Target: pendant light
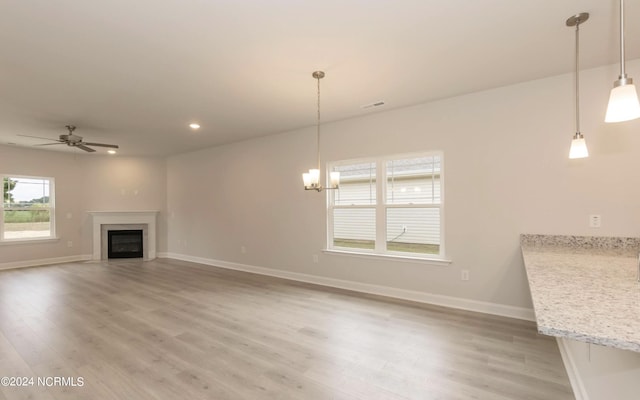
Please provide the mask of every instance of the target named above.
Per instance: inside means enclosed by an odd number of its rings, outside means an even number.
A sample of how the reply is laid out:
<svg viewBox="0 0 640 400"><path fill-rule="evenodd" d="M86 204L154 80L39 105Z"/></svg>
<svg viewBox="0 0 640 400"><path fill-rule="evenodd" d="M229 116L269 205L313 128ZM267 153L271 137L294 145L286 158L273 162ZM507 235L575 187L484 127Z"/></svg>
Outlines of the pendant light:
<svg viewBox="0 0 640 400"><path fill-rule="evenodd" d="M317 127L316 131L317 163L317 169L310 169L308 173L303 173L303 181L305 190L315 190L320 192L324 189L338 189L340 177L339 172L330 172L330 187L324 188L320 183L320 79L324 78L325 74L323 71L316 71L312 73L312 77L317 80Z"/></svg>
<svg viewBox="0 0 640 400"><path fill-rule="evenodd" d="M579 106L579 25L589 19L589 13L580 13L571 17L566 20L566 25L570 27L576 26L575 35L575 104L576 108L575 112L576 124L576 132L572 140L569 154L569 158L571 159L588 157L588 151L584 137L580 131Z"/></svg>
<svg viewBox="0 0 640 400"><path fill-rule="evenodd" d="M607 110L605 118L605 122L621 122L635 119L640 117L640 105L635 86L632 78L628 77L625 71L625 55L624 32L624 0L620 0L620 74L618 78L614 83L614 87L611 91Z"/></svg>

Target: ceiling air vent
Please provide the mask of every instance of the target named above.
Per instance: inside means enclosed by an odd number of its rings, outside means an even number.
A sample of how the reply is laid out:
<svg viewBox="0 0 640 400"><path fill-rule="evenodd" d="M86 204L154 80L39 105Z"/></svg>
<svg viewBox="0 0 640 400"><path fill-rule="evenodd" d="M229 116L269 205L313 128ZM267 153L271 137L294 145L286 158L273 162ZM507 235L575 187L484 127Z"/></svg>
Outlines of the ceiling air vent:
<svg viewBox="0 0 640 400"><path fill-rule="evenodd" d="M382 106L386 103L383 101L379 101L361 106L362 109L366 109L378 107Z"/></svg>

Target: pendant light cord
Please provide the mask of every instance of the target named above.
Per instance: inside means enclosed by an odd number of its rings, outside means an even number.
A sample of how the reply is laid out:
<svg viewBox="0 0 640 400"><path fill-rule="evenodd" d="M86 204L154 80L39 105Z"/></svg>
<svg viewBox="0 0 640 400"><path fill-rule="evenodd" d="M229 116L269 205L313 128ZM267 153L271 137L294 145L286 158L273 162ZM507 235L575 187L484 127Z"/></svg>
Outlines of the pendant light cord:
<svg viewBox="0 0 640 400"><path fill-rule="evenodd" d="M624 0L620 0L620 46L620 79L626 78L625 63L625 53L624 30Z"/></svg>
<svg viewBox="0 0 640 400"><path fill-rule="evenodd" d="M320 170L320 81L321 77L319 75L317 78L317 133L317 156L318 170Z"/></svg>
<svg viewBox="0 0 640 400"><path fill-rule="evenodd" d="M576 53L575 63L576 67L575 79L576 91L576 134L580 134L580 120L579 115L580 117L579 111L580 107L579 106L580 99L579 94L579 27L580 23L578 22L576 25L576 35L575 39Z"/></svg>

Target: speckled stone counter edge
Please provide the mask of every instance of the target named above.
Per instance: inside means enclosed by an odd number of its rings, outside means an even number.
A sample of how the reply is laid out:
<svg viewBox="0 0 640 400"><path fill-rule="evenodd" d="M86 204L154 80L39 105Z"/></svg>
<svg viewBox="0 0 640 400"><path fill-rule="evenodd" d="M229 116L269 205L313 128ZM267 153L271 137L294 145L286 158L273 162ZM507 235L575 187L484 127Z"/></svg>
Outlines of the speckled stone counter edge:
<svg viewBox="0 0 640 400"><path fill-rule="evenodd" d="M640 238L630 237L605 237L550 235L532 234L520 234L520 241L522 252L525 259L525 267L527 263L525 254L531 252L532 257L534 253L557 252L565 254L579 254L608 255L637 257L640 249ZM563 337L575 340L637 352L640 352L640 342L601 335L585 334L574 330L558 329L551 326L543 326L538 323L538 331L543 334L558 337ZM534 309L537 314L540 310L536 310L536 303L534 299ZM527 276L530 273L527 268Z"/></svg>
<svg viewBox="0 0 640 400"><path fill-rule="evenodd" d="M637 255L640 248L640 238L634 237L610 237L588 236L543 235L541 234L520 234L520 245L529 248L552 248L582 250L599 250L609 252L614 252L622 254Z"/></svg>
<svg viewBox="0 0 640 400"><path fill-rule="evenodd" d="M556 337L566 338L578 341L625 350L636 352L640 352L640 343L608 337L604 337L587 335L576 332L539 326L538 328L538 332L545 335Z"/></svg>

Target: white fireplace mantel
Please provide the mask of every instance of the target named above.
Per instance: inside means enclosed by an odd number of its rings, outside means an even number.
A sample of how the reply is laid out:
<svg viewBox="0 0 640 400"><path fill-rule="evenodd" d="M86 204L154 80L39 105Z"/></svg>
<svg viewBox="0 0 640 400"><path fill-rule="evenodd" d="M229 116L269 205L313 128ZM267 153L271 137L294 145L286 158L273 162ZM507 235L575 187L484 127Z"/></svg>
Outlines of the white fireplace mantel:
<svg viewBox="0 0 640 400"><path fill-rule="evenodd" d="M145 259L156 259L156 221L159 211L154 210L148 211L87 211L92 218L92 260L100 260L103 258L102 251L101 229L102 225L146 224L148 228L147 232L148 236L145 253Z"/></svg>

